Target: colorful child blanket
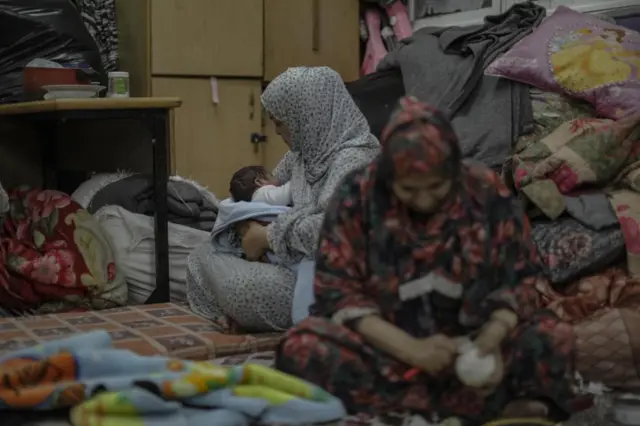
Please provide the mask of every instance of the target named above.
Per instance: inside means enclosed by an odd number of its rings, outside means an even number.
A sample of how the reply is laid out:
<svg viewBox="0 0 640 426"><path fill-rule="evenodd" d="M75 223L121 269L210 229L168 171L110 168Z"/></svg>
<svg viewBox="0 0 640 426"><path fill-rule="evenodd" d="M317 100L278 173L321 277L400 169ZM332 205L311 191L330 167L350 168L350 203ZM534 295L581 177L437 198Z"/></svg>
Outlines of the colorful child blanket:
<svg viewBox="0 0 640 426"><path fill-rule="evenodd" d="M128 351L112 348L110 335L102 330L21 350L0 358L0 410L20 410L49 411L70 408L70 422L75 426L240 426L256 423L293 425L332 422L342 419L346 414L340 401L320 388L309 383L264 366L252 364L224 367L208 362L190 362L160 357L140 356Z"/></svg>

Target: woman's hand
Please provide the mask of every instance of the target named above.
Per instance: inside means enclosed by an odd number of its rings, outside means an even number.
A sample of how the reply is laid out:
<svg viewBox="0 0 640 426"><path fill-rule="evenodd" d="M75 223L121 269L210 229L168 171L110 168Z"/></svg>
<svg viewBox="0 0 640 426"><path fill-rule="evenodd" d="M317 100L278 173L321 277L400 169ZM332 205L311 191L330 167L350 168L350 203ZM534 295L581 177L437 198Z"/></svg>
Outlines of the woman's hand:
<svg viewBox="0 0 640 426"><path fill-rule="evenodd" d="M457 346L453 339L443 335L439 334L423 339L416 339L408 349L409 353L409 363L413 366L427 373L434 375L448 367L452 364L457 354Z"/></svg>
<svg viewBox="0 0 640 426"><path fill-rule="evenodd" d="M502 382L504 377L504 364L501 352L498 349L491 354L494 356L496 364L495 370L484 385L484 386L480 388L476 388L476 391L481 395L485 397L491 395Z"/></svg>
<svg viewBox="0 0 640 426"><path fill-rule="evenodd" d="M270 247L267 236L267 228L264 226L254 222L251 222L246 229L242 238L242 248L247 260L256 261L261 258Z"/></svg>
<svg viewBox="0 0 640 426"><path fill-rule="evenodd" d="M478 350L481 356L492 353L499 349L502 343L507 336L509 332L505 324L499 321L491 320L482 328L474 343Z"/></svg>
<svg viewBox="0 0 640 426"><path fill-rule="evenodd" d="M517 324L518 320L517 316L513 312L506 310L498 310L493 313L490 319L481 330L474 343L481 355L489 354L495 352L500 352L500 347L505 338L510 334Z"/></svg>

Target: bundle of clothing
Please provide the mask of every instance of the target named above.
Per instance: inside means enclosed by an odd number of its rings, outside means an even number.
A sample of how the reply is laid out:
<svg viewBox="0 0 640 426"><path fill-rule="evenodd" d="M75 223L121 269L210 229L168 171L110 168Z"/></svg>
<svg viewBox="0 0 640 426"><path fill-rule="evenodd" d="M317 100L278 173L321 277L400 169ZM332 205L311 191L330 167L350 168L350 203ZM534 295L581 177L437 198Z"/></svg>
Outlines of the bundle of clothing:
<svg viewBox="0 0 640 426"><path fill-rule="evenodd" d="M218 207L215 197L192 182L178 177L171 177L167 187L168 218L170 222L200 230L210 232L213 228L217 215ZM120 206L131 212L148 216L153 216L156 212L155 207L153 182L150 177L139 174L134 174L114 181L103 187L94 194L87 208L93 214L104 206L115 205Z"/></svg>
<svg viewBox="0 0 640 426"><path fill-rule="evenodd" d="M535 32L490 65L485 72L508 79L524 81L533 85L530 94L534 121L532 132L517 139L512 154L503 166L503 178L524 204L532 223L532 234L548 281L538 283L538 289L547 307L565 321L572 323L577 337L577 369L586 381L601 383L616 390L640 391L640 375L637 369L640 342L636 337L640 328L640 196L640 111L638 107L638 77L631 68L639 57L634 47L640 40L640 34L594 16L582 14L560 6Z"/></svg>
<svg viewBox="0 0 640 426"><path fill-rule="evenodd" d="M128 304L144 304L156 287L154 209L153 189L147 176L123 172L110 174L96 174L78 187L72 196L73 200L90 211L108 237L120 269L128 285ZM213 194L195 182L178 176L172 176L168 185L169 222L168 226L170 290L172 300L179 302L186 302L187 257L194 249L207 241L216 219L218 210L218 201Z"/></svg>
<svg viewBox="0 0 640 426"><path fill-rule="evenodd" d="M389 53L379 65L378 70L401 69L406 95L412 95L444 112L451 121L459 139L464 156L478 161L490 167L499 169L512 152L513 141L521 135L530 131L533 121L528 85L484 74L485 68L494 60L536 29L546 15L545 9L531 2L517 4L501 15L487 17L484 24L470 27L424 28L419 30L411 37L403 40L399 48Z"/></svg>
<svg viewBox="0 0 640 426"><path fill-rule="evenodd" d="M535 122L534 132L518 139L513 156L505 163L503 173L504 179L525 204L533 225L532 235L540 253L546 275L556 290L564 290L580 279L595 274L607 274L607 268L621 265L627 267L631 277L640 273L636 252L640 242L637 223L640 219L640 187L636 181L640 161L638 154L640 135L640 115L628 117L617 121L598 117L591 105L564 95L532 89L531 93ZM629 276L629 285L635 285L635 281Z"/></svg>
<svg viewBox="0 0 640 426"><path fill-rule="evenodd" d="M113 348L110 335L105 330L76 336L63 340L54 340L40 346L21 350L0 357L1 396L0 405L6 424L25 424L30 420L35 422L62 418L74 426L94 424L111 424L145 426L172 425L197 426L241 426L253 424L270 424L293 425L304 423L315 424L341 421L346 415L343 405L339 400L315 385L258 364L251 364L225 367L209 362L194 362L158 357L139 356L130 351Z"/></svg>

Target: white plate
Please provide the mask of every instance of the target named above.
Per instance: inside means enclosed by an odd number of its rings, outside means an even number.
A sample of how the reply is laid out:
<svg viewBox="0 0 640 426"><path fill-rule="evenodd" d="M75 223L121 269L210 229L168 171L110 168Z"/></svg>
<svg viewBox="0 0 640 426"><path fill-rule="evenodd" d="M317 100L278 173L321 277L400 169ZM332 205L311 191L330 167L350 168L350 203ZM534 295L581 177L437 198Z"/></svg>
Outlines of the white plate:
<svg viewBox="0 0 640 426"><path fill-rule="evenodd" d="M43 87L47 92L44 97L45 100L52 99L66 99L91 98L97 96L106 87L97 85L48 85Z"/></svg>

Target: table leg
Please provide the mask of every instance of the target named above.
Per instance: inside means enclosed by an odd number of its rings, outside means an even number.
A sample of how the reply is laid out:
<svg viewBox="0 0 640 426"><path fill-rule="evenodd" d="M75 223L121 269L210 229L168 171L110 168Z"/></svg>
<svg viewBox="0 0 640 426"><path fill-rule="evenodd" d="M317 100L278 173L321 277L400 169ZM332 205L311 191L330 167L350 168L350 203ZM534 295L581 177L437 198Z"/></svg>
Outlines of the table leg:
<svg viewBox="0 0 640 426"><path fill-rule="evenodd" d="M45 120L37 123L37 130L40 144L42 151L42 185L44 189L60 190L59 185L57 167L57 159L58 149L57 145L58 137L58 124L56 120Z"/></svg>
<svg viewBox="0 0 640 426"><path fill-rule="evenodd" d="M153 113L151 119L153 158L153 173L155 208L155 251L156 273L156 288L147 301L148 304L170 302L169 257L168 226L167 186L169 178L170 139L168 111Z"/></svg>

